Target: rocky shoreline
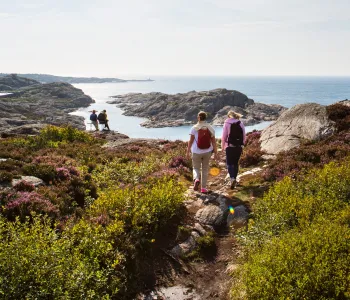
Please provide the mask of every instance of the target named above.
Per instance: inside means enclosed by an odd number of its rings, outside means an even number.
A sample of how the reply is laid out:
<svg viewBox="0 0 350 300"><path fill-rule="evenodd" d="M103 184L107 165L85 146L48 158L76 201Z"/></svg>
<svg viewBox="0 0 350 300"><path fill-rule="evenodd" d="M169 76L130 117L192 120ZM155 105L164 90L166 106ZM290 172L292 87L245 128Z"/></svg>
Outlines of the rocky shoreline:
<svg viewBox="0 0 350 300"><path fill-rule="evenodd" d="M78 89L67 83L55 83L43 84L30 82L30 84L14 91L10 94L0 96L0 134L37 134L39 130L48 124L55 125L70 125L81 130L85 130L84 118L79 116L68 115L72 112L81 107L87 107L95 102L90 96L84 94L82 90ZM16 78L12 78L17 82ZM17 88L15 85L13 88Z"/></svg>
<svg viewBox="0 0 350 300"><path fill-rule="evenodd" d="M107 102L111 104L115 104L124 110L124 115L147 118L149 119L140 125L147 128L174 127L196 123L196 116L199 110L207 111L208 115L208 120L214 125L219 126L223 124L229 110L233 110L243 115L242 120L246 126L254 125L266 121L275 121L287 108L280 105L270 104L256 103L244 94L234 90L220 89L200 92L193 91L186 93L180 93L173 95L155 92L145 94L137 93L122 95L110 96L115 99Z"/></svg>

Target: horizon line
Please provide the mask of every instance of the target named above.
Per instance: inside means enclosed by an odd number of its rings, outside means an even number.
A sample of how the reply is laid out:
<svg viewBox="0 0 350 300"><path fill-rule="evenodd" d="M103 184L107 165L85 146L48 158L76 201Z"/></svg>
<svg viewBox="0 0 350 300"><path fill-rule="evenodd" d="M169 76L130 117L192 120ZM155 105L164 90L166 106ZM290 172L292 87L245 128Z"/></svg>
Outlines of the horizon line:
<svg viewBox="0 0 350 300"><path fill-rule="evenodd" d="M323 75L309 74L305 75L295 74L249 74L242 75L232 74L148 74L150 75L142 74L131 74L109 75L58 75L51 73L43 73L27 72L23 73L15 72L0 72L0 74L12 74L21 75L26 74L47 75L63 77L68 77L97 78L104 78L123 79L124 76L129 77L146 77L152 79L151 76L158 77L350 77L350 74L346 75L327 75L321 74ZM128 80L133 80L129 78ZM133 78L136 79L138 78Z"/></svg>

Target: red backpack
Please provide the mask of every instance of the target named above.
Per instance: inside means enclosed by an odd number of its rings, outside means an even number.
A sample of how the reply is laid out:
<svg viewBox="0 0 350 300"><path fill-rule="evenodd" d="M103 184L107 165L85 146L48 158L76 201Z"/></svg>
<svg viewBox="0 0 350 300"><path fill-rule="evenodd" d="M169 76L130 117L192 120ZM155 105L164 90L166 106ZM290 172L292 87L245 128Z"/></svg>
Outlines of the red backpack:
<svg viewBox="0 0 350 300"><path fill-rule="evenodd" d="M208 149L211 145L211 134L208 128L204 127L199 130L198 129L198 134L197 147L200 149Z"/></svg>

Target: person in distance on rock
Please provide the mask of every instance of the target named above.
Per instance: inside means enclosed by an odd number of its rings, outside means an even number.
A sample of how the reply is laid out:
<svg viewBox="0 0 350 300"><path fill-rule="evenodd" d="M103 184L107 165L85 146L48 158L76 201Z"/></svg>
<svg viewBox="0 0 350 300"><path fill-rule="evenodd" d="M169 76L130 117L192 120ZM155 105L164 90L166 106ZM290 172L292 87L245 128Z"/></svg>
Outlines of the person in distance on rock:
<svg viewBox="0 0 350 300"><path fill-rule="evenodd" d="M239 168L239 161L244 145L246 139L245 128L242 122L239 120L242 116L242 115L233 111L228 111L228 119L226 119L224 123L221 141L221 146L226 155L226 163L229 175L230 175L230 185L231 189L235 188L237 181L236 181Z"/></svg>
<svg viewBox="0 0 350 300"><path fill-rule="evenodd" d="M206 187L209 169L209 162L212 154L214 151L215 159L217 159L217 148L215 138L215 131L211 125L206 122L207 116L206 112L200 111L197 116L198 123L191 128L190 134L190 138L188 144L186 156L189 158L190 156L190 152L192 152L193 174L194 183L193 188L196 192L199 188L200 183L201 185L201 193L207 193L208 191Z"/></svg>
<svg viewBox="0 0 350 300"><path fill-rule="evenodd" d="M93 110L90 116L90 120L91 122L94 126L96 131L99 131L98 125L98 121L96 112L97 111Z"/></svg>
<svg viewBox="0 0 350 300"><path fill-rule="evenodd" d="M109 121L107 115L106 110L103 110L98 116L98 120L100 124L104 124L105 125L103 129L104 131L107 127L108 132L110 129L108 123Z"/></svg>

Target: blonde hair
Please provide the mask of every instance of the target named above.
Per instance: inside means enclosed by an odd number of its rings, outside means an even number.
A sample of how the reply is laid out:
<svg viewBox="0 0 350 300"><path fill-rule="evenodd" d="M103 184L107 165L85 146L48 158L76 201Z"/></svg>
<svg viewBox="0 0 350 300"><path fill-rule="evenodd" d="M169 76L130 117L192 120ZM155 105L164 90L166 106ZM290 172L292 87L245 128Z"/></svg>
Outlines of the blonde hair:
<svg viewBox="0 0 350 300"><path fill-rule="evenodd" d="M239 119L243 116L242 115L234 111L230 110L227 115L230 119L231 118Z"/></svg>
<svg viewBox="0 0 350 300"><path fill-rule="evenodd" d="M200 111L198 114L198 116L202 122L203 121L206 120L207 117L207 113L203 111Z"/></svg>

